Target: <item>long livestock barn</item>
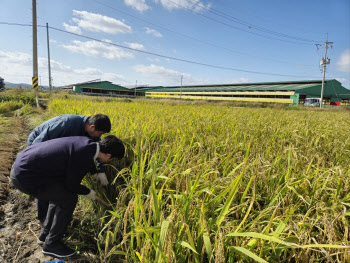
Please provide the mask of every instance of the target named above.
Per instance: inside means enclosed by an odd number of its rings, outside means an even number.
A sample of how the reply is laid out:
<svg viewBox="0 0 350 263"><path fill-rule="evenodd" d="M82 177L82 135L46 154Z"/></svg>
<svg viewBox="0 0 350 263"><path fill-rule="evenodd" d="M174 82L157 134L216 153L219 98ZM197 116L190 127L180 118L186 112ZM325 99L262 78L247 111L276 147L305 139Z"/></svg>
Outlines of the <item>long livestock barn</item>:
<svg viewBox="0 0 350 263"><path fill-rule="evenodd" d="M128 97L143 96L144 94L145 93L140 93L133 90L128 89L119 85L116 85L108 81L89 81L91 82L87 82L75 84L73 84L63 88L67 89L75 93L87 95L102 96L107 96Z"/></svg>
<svg viewBox="0 0 350 263"><path fill-rule="evenodd" d="M306 98L320 98L321 94L322 80L308 80L304 81L276 82L257 83L235 84L209 85L185 86L159 87L146 91L146 97L151 98L169 98L178 99L201 100L243 101L252 102L260 102L283 103L294 105L301 103L303 103ZM323 97L325 102L348 102L350 99L350 90L342 87L341 83L334 79L325 81Z"/></svg>

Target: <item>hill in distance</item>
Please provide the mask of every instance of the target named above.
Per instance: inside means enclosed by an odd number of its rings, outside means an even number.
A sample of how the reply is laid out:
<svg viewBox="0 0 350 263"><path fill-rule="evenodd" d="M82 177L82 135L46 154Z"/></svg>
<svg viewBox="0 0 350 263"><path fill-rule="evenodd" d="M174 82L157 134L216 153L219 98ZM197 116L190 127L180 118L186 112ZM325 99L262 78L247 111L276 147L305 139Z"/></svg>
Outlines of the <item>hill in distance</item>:
<svg viewBox="0 0 350 263"><path fill-rule="evenodd" d="M31 84L23 83L15 83L5 82L5 88L10 89L22 88L23 89L31 89L32 87L32 85ZM47 86L39 86L39 89L47 90L50 88ZM59 87L55 87L52 89L59 89Z"/></svg>

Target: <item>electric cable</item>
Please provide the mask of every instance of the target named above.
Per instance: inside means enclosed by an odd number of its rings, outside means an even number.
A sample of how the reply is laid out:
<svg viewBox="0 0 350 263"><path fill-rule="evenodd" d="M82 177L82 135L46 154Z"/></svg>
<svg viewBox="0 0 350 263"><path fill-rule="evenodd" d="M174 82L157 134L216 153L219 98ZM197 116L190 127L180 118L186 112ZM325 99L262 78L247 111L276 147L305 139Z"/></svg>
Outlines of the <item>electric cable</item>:
<svg viewBox="0 0 350 263"><path fill-rule="evenodd" d="M153 52L146 51L133 48L122 45L107 41L105 41L91 37L71 32L57 28L49 26L49 28L59 32L61 32L69 34L87 39L93 40L97 42L114 46L121 48L130 50L145 54L151 55L159 57L177 61L192 64L203 66L225 70L242 72L256 74L264 75L279 76L287 77L304 78L309 77L311 76L292 75L272 73L262 72L257 71L245 70L235 68L227 67L199 62L174 57L155 53ZM0 22L0 24L13 25L27 26L31 26L33 25L20 24L14 23ZM46 26L38 25L36 26L39 27L46 28ZM315 78L319 78L317 77L312 77Z"/></svg>
<svg viewBox="0 0 350 263"><path fill-rule="evenodd" d="M100 40L95 38L82 35L67 31L53 27L49 26L49 28L50 28L57 31L66 33L92 40L102 43L134 51L150 55L157 56L163 58L174 60L191 64L193 64L214 68L223 69L232 71L236 71L248 73L267 75L292 77L303 78L307 76L290 75L271 73L254 71L238 69L234 68L227 67L198 62L169 56L147 51L137 49L118 44L111 42Z"/></svg>
<svg viewBox="0 0 350 263"><path fill-rule="evenodd" d="M230 20L234 22L250 28L253 28L260 31L275 35L296 40L307 42L319 43L320 41L311 40L303 38L292 36L274 31L260 27L250 23L244 21L230 15L218 10L211 7L210 8L204 5L200 2L196 2L196 3L191 0L184 0L186 1L193 4L205 9L206 10L219 16Z"/></svg>
<svg viewBox="0 0 350 263"><path fill-rule="evenodd" d="M286 64L291 64L291 62L278 60L264 57L260 56L253 55L246 53L230 49L230 48L225 47L205 41L184 34L164 27L148 21L127 13L105 4L97 0L93 0L96 2L106 7L138 20L144 22L162 29L179 35L198 42L215 47L216 48L223 49L233 53L239 54L255 58L258 58L275 62ZM314 67L314 65L298 63L294 63L303 66Z"/></svg>
<svg viewBox="0 0 350 263"><path fill-rule="evenodd" d="M227 26L244 32L262 37L263 37L276 40L283 42L287 42L296 44L309 45L315 45L315 44L299 42L287 40L280 39L273 37L267 36L249 31L226 23L215 19L208 16L202 14L198 12L184 6L174 2L170 0L167 0L170 2L182 8L198 15L204 17L208 19L216 22Z"/></svg>

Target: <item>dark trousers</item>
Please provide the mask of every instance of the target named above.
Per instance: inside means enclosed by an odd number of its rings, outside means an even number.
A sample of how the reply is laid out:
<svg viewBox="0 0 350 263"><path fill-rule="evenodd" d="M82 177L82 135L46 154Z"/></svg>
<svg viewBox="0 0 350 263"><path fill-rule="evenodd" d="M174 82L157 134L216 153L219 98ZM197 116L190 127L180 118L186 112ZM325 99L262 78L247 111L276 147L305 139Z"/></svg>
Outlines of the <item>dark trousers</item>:
<svg viewBox="0 0 350 263"><path fill-rule="evenodd" d="M48 201L36 199L37 211L38 217L37 217L40 222L41 222L45 221L49 205L49 203Z"/></svg>
<svg viewBox="0 0 350 263"><path fill-rule="evenodd" d="M53 185L49 185L40 190L34 194L29 191L27 191L25 186L21 184L19 180L14 176L14 171L12 168L10 176L12 183L17 189L38 199L49 202L49 206L43 228L42 234L46 237L45 244L50 245L62 238L68 226L71 221L72 217L78 198L77 194L75 194L68 192L63 183L57 183Z"/></svg>

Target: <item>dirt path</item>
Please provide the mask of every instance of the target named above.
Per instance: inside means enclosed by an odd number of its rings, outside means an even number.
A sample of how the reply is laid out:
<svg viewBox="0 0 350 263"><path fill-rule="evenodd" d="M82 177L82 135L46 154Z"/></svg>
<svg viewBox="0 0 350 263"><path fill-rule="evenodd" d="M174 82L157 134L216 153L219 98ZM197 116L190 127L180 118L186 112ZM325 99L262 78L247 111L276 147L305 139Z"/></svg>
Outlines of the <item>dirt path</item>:
<svg viewBox="0 0 350 263"><path fill-rule="evenodd" d="M22 195L23 194L9 185L9 173L17 152L21 151L26 145L26 140L30 130L25 124L25 118L15 117L0 117L0 262L5 263L19 263L17 262L34 263L46 262L58 260L55 258L43 255L42 251L42 247L37 244L37 236L41 233L41 228L36 219L36 211L35 200L30 197ZM69 259L64 259L65 262L102 262L95 256L96 251L92 252L86 251L79 251L81 252ZM83 241L78 240L75 244L81 244Z"/></svg>
<svg viewBox="0 0 350 263"><path fill-rule="evenodd" d="M21 139L23 142L24 124L24 118L16 117L0 117L0 205L5 204L9 188L8 179L8 175L10 171L15 155L18 150Z"/></svg>

